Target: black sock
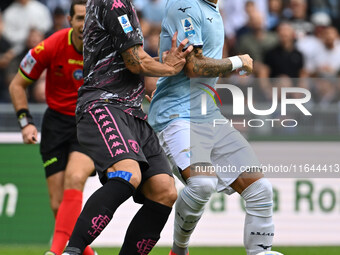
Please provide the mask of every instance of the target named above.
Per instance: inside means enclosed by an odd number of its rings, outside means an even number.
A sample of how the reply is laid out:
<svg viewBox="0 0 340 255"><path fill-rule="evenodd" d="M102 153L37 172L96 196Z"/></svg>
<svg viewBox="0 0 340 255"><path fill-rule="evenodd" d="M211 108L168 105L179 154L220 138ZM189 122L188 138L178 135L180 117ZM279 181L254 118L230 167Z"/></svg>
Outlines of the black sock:
<svg viewBox="0 0 340 255"><path fill-rule="evenodd" d="M166 223L171 212L172 208L147 199L146 198L143 206L142 206L133 219L128 228L123 245L119 254L122 255L135 255L148 254L160 238L160 234Z"/></svg>
<svg viewBox="0 0 340 255"><path fill-rule="evenodd" d="M133 195L135 188L128 182L120 178L111 179L95 192L91 196L87 201L77 221L65 252L70 252L70 254L77 254L74 248L78 248L81 255L87 245L91 244L94 240L102 231L111 220L116 209L124 202Z"/></svg>

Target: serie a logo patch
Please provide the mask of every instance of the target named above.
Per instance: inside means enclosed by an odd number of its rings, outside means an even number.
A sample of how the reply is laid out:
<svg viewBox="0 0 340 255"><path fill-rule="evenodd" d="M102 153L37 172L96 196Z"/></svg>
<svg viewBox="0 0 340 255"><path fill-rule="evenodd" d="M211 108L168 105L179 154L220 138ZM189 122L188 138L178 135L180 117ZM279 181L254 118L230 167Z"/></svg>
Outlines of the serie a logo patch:
<svg viewBox="0 0 340 255"><path fill-rule="evenodd" d="M133 31L133 29L129 20L128 16L126 15L127 14L123 15L119 17L118 18L119 22L121 25L123 29L126 34Z"/></svg>
<svg viewBox="0 0 340 255"><path fill-rule="evenodd" d="M193 23L191 18L185 18L187 19L182 19L181 22L182 22L182 26L183 26L186 37L190 37L194 35L195 35L195 31Z"/></svg>

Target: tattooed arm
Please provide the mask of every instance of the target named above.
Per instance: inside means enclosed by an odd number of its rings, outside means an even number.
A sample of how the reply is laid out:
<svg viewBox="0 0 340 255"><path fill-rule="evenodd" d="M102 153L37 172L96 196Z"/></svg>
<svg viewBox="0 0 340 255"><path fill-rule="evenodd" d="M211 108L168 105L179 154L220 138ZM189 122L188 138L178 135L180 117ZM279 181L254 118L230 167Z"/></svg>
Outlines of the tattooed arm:
<svg viewBox="0 0 340 255"><path fill-rule="evenodd" d="M221 59L217 59L209 58L204 56L202 48L195 47L193 51L187 56L187 62L184 69L187 76L192 78L197 77L225 77L230 75L233 70L233 66L232 61L228 58ZM241 59L243 66L241 69L244 70L248 74L252 73L253 66L253 62L249 55L240 55L239 58Z"/></svg>
<svg viewBox="0 0 340 255"><path fill-rule="evenodd" d="M163 76L171 76L176 74L180 72L183 68L186 62L186 58L193 48L192 46L189 46L188 49L183 52L184 47L188 43L188 39L183 40L180 45L176 48L177 34L176 32L172 40L172 47L169 52L166 56L162 63L158 62L146 53L140 45L136 45L128 49L122 53L123 60L126 66L132 73L145 75L146 76L160 77Z"/></svg>

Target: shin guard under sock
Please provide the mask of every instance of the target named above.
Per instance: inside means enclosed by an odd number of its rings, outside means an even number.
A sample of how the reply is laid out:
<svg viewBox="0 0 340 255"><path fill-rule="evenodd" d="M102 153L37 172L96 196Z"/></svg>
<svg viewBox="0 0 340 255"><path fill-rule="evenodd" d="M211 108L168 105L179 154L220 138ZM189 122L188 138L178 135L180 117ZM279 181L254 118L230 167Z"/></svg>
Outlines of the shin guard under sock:
<svg viewBox="0 0 340 255"><path fill-rule="evenodd" d="M164 227L166 223L171 212L172 208L150 200L146 199L143 206L142 206L133 219L128 228L123 245L119 254L122 255L145 255L149 253L160 238L160 234Z"/></svg>
<svg viewBox="0 0 340 255"><path fill-rule="evenodd" d="M174 237L174 240L172 248L173 253L177 255L187 255L190 238L200 219L204 211L205 205L209 200L211 196L216 190L217 182L217 178L209 177L195 176L187 179L187 184L182 190L179 195L176 202L175 207Z"/></svg>
<svg viewBox="0 0 340 255"><path fill-rule="evenodd" d="M246 249L247 255L255 255L261 252L266 251L270 251L272 245L274 234L274 226L272 217L273 205L273 194L272 187L269 181L264 178L262 178L248 186L240 195L245 199L246 203L245 210L246 208L246 215L244 229L244 244Z"/></svg>
<svg viewBox="0 0 340 255"><path fill-rule="evenodd" d="M77 254L83 252L86 246L92 243L94 239L98 236L110 221L117 208L124 202L133 195L135 189L132 184L120 178L112 178L99 189L93 193L86 203L78 219L67 247L65 251L66 252L70 251L70 254ZM77 249L77 253L73 252Z"/></svg>

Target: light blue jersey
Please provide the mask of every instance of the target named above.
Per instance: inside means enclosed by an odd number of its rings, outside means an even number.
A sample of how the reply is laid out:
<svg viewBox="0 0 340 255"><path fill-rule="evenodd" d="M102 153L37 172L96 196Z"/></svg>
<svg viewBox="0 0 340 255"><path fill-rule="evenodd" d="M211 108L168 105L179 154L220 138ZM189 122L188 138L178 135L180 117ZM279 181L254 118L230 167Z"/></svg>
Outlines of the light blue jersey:
<svg viewBox="0 0 340 255"><path fill-rule="evenodd" d="M159 78L157 85L157 89L150 106L148 122L158 132L164 129L170 122L180 118L190 120L194 122L203 122L217 118L221 118L220 112L213 99L206 92L214 93L206 85L214 87L219 78L201 78L189 79L182 70L177 76ZM197 47L202 47L204 56L221 60L224 42L224 31L222 18L219 12L218 6L206 0L168 0L165 11L166 15L162 23L162 31L160 37L160 55L171 48L172 37L177 30L178 32L178 38L177 45L187 37L189 40L189 44ZM207 100L206 114L202 116L201 103L204 93Z"/></svg>

